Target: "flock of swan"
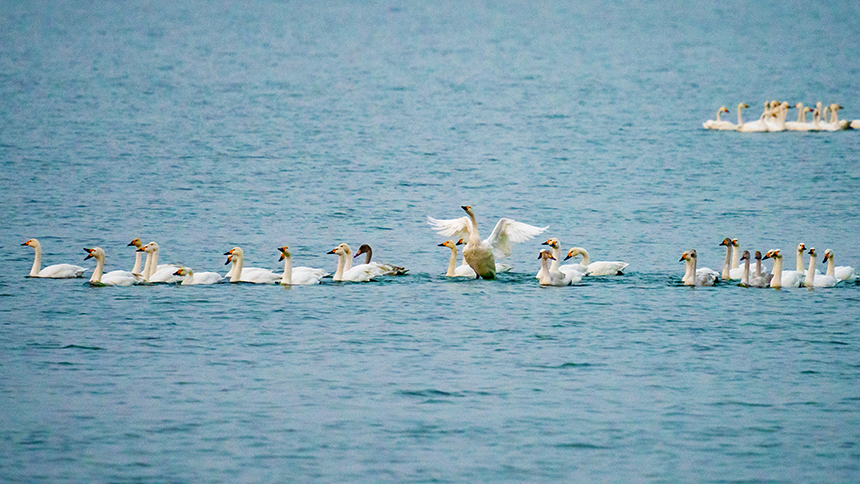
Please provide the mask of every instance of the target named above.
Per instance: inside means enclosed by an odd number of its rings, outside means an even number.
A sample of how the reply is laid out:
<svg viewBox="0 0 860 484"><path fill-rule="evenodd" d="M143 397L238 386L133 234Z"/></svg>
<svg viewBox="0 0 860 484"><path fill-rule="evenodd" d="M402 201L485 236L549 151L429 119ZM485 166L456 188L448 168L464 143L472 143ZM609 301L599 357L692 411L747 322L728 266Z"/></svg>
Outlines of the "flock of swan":
<svg viewBox="0 0 860 484"><path fill-rule="evenodd" d="M797 102L793 107L787 102L773 101L764 102L764 110L756 121L744 122L742 116L742 110L749 107L746 103L739 103L737 107L737 124L721 119L721 114L730 112L725 106L721 106L717 112L715 120L709 120L702 124L704 128L710 130L724 130L744 132L814 131L840 131L848 129L860 129L860 120L839 120L838 111L843 107L835 103L825 106L819 101L814 109ZM788 111L792 107L798 110L798 121L787 121ZM807 115L812 112L812 121L807 121Z"/></svg>
<svg viewBox="0 0 860 484"><path fill-rule="evenodd" d="M124 286L153 283L178 283L182 285L213 284L226 281L265 284L297 285L318 284L329 275L337 282L369 282L383 276L399 276L409 272L404 267L372 261L372 248L364 243L354 255L348 244L342 243L327 253L339 257L334 275L323 269L293 265L289 247L283 246L277 249L284 264L283 273L277 273L269 269L244 266L244 249L235 246L224 254L232 268L225 276L212 272L196 272L188 266L159 263L159 245L154 241L146 244L137 238L127 244L136 248L134 267L129 271L119 270L104 272L106 252L100 247L83 249L87 254L84 260L95 259L96 263L89 284L100 286ZM783 270L781 250L770 250L763 257L760 251L755 252L755 271L751 270L752 258L749 250L741 253L737 239L725 238L720 245L727 248L722 272L698 267L696 250L685 251L679 260L686 263L682 284L692 286L712 286L722 281L739 280L744 287L832 287L843 281L855 281L858 275L852 266L836 266L833 251L829 249L824 252L822 263L828 265L824 275L816 267L818 254L814 248L808 249L809 265L805 270L803 255L808 251L803 243L798 245L796 270ZM445 276L492 279L500 272L510 271L510 266L496 262L496 257L511 256L513 244L533 239L547 229L504 218L499 219L489 237L481 239L475 214L470 206L462 206L467 216L443 220L427 217L428 223L434 231L449 239L437 245L452 250ZM561 246L557 238L550 238L541 244L550 247L539 252L540 268L535 277L542 286L565 286L580 283L585 276L605 276L622 275L629 264L623 261L591 261L588 251L580 246L567 250L564 261L577 257L582 258L577 262L561 265ZM80 278L89 269L73 264L57 264L42 268L41 244L35 238L22 243L34 249L35 259L28 277L49 278ZM762 260L773 259L772 271L762 268ZM462 244L462 264L457 265L458 248ZM362 254L366 257L362 264L354 264L353 260Z"/></svg>
<svg viewBox="0 0 860 484"><path fill-rule="evenodd" d="M679 261L684 262L686 269L682 281L687 286L713 286L722 281L740 280L739 285L746 287L794 288L802 286L809 288L818 287L833 287L844 281L852 282L857 279L856 270L850 266L836 266L833 250L828 249L824 252L822 262L827 264L826 273L822 274L817 268L817 253L815 248L807 249L804 243L798 244L796 254L796 270L783 270L783 257L779 249L770 250L763 257L760 251L755 252L755 271L751 272L752 257L747 249L741 255L738 240L726 238L719 244L726 247L726 255L721 273L709 268L699 268L697 264L697 253L695 249L683 252ZM770 272L762 267L762 259L773 259L773 266ZM804 253L808 253L809 261L808 268L804 264ZM740 261L744 261L744 265L740 268Z"/></svg>

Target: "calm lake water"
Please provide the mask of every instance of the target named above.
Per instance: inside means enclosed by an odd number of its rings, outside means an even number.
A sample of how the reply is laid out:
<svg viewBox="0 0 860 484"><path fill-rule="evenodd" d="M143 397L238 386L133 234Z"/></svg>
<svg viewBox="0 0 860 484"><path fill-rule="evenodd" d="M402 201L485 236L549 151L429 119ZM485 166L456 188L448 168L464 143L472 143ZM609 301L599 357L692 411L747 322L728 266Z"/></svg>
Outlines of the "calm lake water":
<svg viewBox="0 0 860 484"><path fill-rule="evenodd" d="M5 2L0 7L0 198L3 208L0 296L0 479L7 482L408 482L856 482L860 476L860 283L846 283L830 289L748 290L727 282L711 289L682 287L680 253L696 247L700 265L720 269L723 237L737 237L745 250L782 249L790 269L797 244L835 251L837 264L860 267L860 133L710 133L700 127L722 105L750 104L746 117L757 118L766 99L842 104L841 118L860 119L860 2L723 2L719 3L511 2L154 2ZM249 265L280 270L276 247L290 245L295 264L335 270L335 245L371 243L375 259L409 267L409 275L366 284L333 284L288 288L255 285L91 287L84 280L27 279L34 251L19 244L34 236L44 245L44 265L63 262L95 267L81 249L98 245L107 251L107 270L132 268L131 238L158 241L162 260L226 274L223 252L241 245ZM445 279L449 254L425 218L460 218L465 203L474 207L484 237L501 216L549 228L540 238L515 246L511 271L492 281ZM575 287L543 288L536 283L537 255L546 236L589 249L593 259L629 261L625 276L587 279Z"/></svg>

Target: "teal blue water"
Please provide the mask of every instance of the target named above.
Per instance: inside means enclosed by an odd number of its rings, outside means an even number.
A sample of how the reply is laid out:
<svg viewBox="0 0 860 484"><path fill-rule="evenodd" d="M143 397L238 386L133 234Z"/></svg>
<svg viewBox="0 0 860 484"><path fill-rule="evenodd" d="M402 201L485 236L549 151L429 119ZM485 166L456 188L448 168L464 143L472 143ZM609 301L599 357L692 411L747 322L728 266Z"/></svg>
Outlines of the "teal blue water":
<svg viewBox="0 0 860 484"><path fill-rule="evenodd" d="M275 482L847 482L860 476L860 389L859 284L846 282L832 289L747 290L728 282L708 289L682 287L680 253L697 248L700 264L719 269L725 252L718 242L733 236L748 250L782 249L790 269L796 244L835 251L837 265L860 266L859 133L761 133L707 132L700 126L723 105L750 104L747 116L757 117L765 100L843 105L842 118L860 118L860 3L732 2L706 6L677 2L627 4L594 0L572 4L536 2L328 2L322 5L291 2L7 3L0 5L0 197L4 210L0 247L0 479L7 482L93 481ZM44 248L44 265L63 262L95 267L80 249L98 245L107 251L107 270L132 268L131 238L158 241L162 260L225 274L223 252L241 245L250 265L280 270L276 247L290 245L295 264L335 270L334 246L372 244L375 259L408 267L409 275L366 284L333 284L288 288L255 285L91 287L81 280L27 279L34 251L20 243L38 237ZM593 259L629 261L625 276L587 279L576 287L542 288L534 280L543 237L514 246L511 271L492 281L444 278L449 254L425 218L460 218L464 204L473 205L484 237L501 216L549 228L544 236L589 249Z"/></svg>

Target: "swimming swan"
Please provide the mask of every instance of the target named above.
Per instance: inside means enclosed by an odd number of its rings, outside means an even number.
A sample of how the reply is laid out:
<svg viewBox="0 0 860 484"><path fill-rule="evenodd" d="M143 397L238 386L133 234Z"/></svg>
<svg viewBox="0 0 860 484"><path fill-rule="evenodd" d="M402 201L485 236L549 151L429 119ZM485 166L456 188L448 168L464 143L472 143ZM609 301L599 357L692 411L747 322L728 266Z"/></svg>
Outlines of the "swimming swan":
<svg viewBox="0 0 860 484"><path fill-rule="evenodd" d="M826 249L824 255L822 262L827 262L827 268L826 275L835 277L840 280L851 282L855 281L857 278L856 270L851 266L835 266L834 253L831 249Z"/></svg>
<svg viewBox="0 0 860 484"><path fill-rule="evenodd" d="M35 257L34 262L28 277L41 278L75 278L82 277L83 273L88 269L81 266L70 264L58 264L49 266L41 269L41 245L37 239L30 239L20 245L31 246L35 251Z"/></svg>
<svg viewBox="0 0 860 484"><path fill-rule="evenodd" d="M278 248L280 255L279 261L284 260L284 272L280 281L280 285L302 285L319 284L321 279L329 274L323 269L312 268L302 266L293 268L292 263L291 254L287 246Z"/></svg>
<svg viewBox="0 0 860 484"><path fill-rule="evenodd" d="M461 206L468 216L456 219L438 220L428 216L428 222L437 233L446 237L456 236L461 237L469 236L468 241L463 251L464 258L469 265L476 273L476 277L487 279L494 279L497 273L495 261L495 257L509 257L512 251L512 243L519 243L530 239L545 231L548 227L541 228L505 218L499 220L490 236L482 241L480 237L475 216L471 206Z"/></svg>
<svg viewBox="0 0 860 484"><path fill-rule="evenodd" d="M146 260L144 265L143 278L146 282L155 283L159 283L164 282L168 283L179 282L182 277L174 275L175 271L182 266L171 264L158 265L158 262L160 249L158 244L153 241L136 250L146 252Z"/></svg>
<svg viewBox="0 0 860 484"><path fill-rule="evenodd" d="M351 252L347 244L343 243L327 253L338 255L338 263L336 271L333 277L333 281L358 282L368 282L383 274L376 268L367 264L363 264L353 267Z"/></svg>
<svg viewBox="0 0 860 484"><path fill-rule="evenodd" d="M235 247L223 254L229 256L225 264L226 265L232 262L232 267L229 276L230 283L243 282L263 284L279 283L283 276L273 273L271 270L262 268L244 268L244 251L239 247Z"/></svg>
<svg viewBox="0 0 860 484"><path fill-rule="evenodd" d="M564 260L567 260L578 255L582 256L581 265L586 268L585 274L590 276L613 275L623 275L623 270L630 264L622 261L600 261L590 262L590 257L588 251L581 247L573 247L568 252Z"/></svg>
<svg viewBox="0 0 860 484"><path fill-rule="evenodd" d="M811 131L814 125L806 120L806 113L814 111L809 107L805 107L802 103L798 103L794 106L798 111L798 120L795 122L786 122L785 125L786 129L792 131Z"/></svg>
<svg viewBox="0 0 860 484"><path fill-rule="evenodd" d="M206 272L196 273L189 267L182 267L173 273L177 276L181 277L181 285L208 285L222 282L223 278L220 274L213 272Z"/></svg>
<svg viewBox="0 0 860 484"><path fill-rule="evenodd" d="M773 275L770 282L770 287L774 288L789 287L799 287L802 276L796 271L783 271L783 257L780 253L780 249L775 249L767 252L763 259L774 259L773 268L771 272Z"/></svg>
<svg viewBox="0 0 860 484"><path fill-rule="evenodd" d="M729 113L729 111L724 105L718 109L716 116L716 120L709 120L702 124L704 128L710 130L737 130L737 125L729 121L724 121L720 119L721 113Z"/></svg>
<svg viewBox="0 0 860 484"><path fill-rule="evenodd" d="M365 264L374 265L385 275L390 275L394 276L407 274L408 270L403 267L397 266L391 264L372 262L372 248L367 244L362 244L352 258L355 258L362 254L366 254Z"/></svg>
<svg viewBox="0 0 860 484"><path fill-rule="evenodd" d="M741 278L741 282L740 285L746 287L767 287L767 278L761 274L761 253L757 251L757 269L755 274L751 275L750 272L750 267L751 259L749 251L745 250L740 260L745 261Z"/></svg>
<svg viewBox="0 0 860 484"><path fill-rule="evenodd" d="M451 248L451 255L450 257L447 271L445 275L447 277L466 277L475 278L476 275L473 269L465 263L459 266L456 265L457 255L457 245L462 245L462 238L457 243L447 240L437 246Z"/></svg>
<svg viewBox="0 0 860 484"><path fill-rule="evenodd" d="M103 249L99 247L95 247L91 249L83 248L88 254L85 260L95 257L97 264L89 281L91 285L98 286L105 286L109 285L120 286L129 286L135 284L140 284L144 282L142 276L128 271L119 270L113 271L103 274L105 259L105 253Z"/></svg>
<svg viewBox="0 0 860 484"><path fill-rule="evenodd" d="M750 106L743 104L743 108L739 108L739 121L737 131L744 132L766 132L768 129L765 118L770 115L769 103L765 103L765 110L757 121L744 123L741 122L740 110Z"/></svg>
<svg viewBox="0 0 860 484"><path fill-rule="evenodd" d="M684 285L693 286L714 286L719 280L719 273L708 268L697 268L697 251L693 249L682 253L680 260L685 262L685 274L682 279Z"/></svg>
<svg viewBox="0 0 860 484"><path fill-rule="evenodd" d="M550 270L556 270L561 272L567 276L574 283L580 283L588 268L580 264L568 264L561 266L559 265L560 253L560 241L556 238L551 238L541 244L552 247L552 262L550 265ZM535 277L539 280L544 274L543 264L540 271L539 270Z"/></svg>
<svg viewBox="0 0 860 484"><path fill-rule="evenodd" d="M810 248L808 253L810 258L809 270L808 268L803 284L806 288L819 287L832 287L841 281L833 276L817 274L815 269L817 257L815 252L815 248ZM825 261L828 257L828 254L825 254Z"/></svg>
<svg viewBox="0 0 860 484"><path fill-rule="evenodd" d="M555 259L550 251L545 249L540 251L539 258L542 266L540 271L539 284L543 285L562 286L572 285L572 280L567 275L557 270L552 269L549 265L548 260Z"/></svg>

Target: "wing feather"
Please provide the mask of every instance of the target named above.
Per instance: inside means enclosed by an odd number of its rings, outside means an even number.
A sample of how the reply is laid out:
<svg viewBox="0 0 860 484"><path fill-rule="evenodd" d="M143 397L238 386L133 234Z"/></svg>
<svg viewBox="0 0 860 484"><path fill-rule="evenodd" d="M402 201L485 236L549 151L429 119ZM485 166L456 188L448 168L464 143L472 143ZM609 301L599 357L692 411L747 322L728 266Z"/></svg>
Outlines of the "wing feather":
<svg viewBox="0 0 860 484"><path fill-rule="evenodd" d="M427 216L428 222L434 231L446 237L461 238L468 238L471 228L471 220L466 216L455 219L440 220Z"/></svg>
<svg viewBox="0 0 860 484"><path fill-rule="evenodd" d="M505 218L501 218L496 225L492 233L484 242L491 246L495 255L501 257L507 257L511 255L513 243L519 243L529 240L547 230L548 226L542 228Z"/></svg>

